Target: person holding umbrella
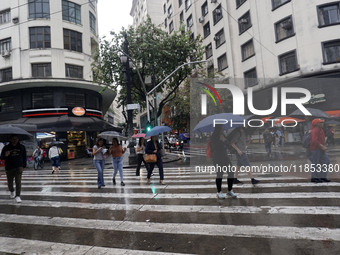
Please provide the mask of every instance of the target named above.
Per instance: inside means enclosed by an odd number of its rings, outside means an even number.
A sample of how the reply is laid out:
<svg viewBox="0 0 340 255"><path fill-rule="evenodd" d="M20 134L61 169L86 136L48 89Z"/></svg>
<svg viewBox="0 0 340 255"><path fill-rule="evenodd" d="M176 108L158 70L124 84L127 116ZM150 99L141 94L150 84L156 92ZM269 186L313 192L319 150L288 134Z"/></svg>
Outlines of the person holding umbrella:
<svg viewBox="0 0 340 255"><path fill-rule="evenodd" d="M136 176L140 176L140 168L143 161L145 167L147 170L147 172L149 167L148 165L145 161L144 159L145 149L145 138L140 136L138 144L136 148L137 154L137 161Z"/></svg>
<svg viewBox="0 0 340 255"><path fill-rule="evenodd" d="M21 197L20 199L21 191L21 180L23 171L27 164L26 159L26 150L25 146L19 143L18 135L12 134L10 137L10 143L4 147L1 153L1 159L5 161L5 167L8 185L10 193L10 197L15 199L17 203L21 203ZM13 184L15 178L16 191L14 194L14 189Z"/></svg>
<svg viewBox="0 0 340 255"><path fill-rule="evenodd" d="M51 162L52 166L52 173L53 175L56 171L57 174L60 169L60 156L61 152L59 148L53 143L51 143L51 147L52 146L49 150L48 155L49 153L49 158Z"/></svg>
<svg viewBox="0 0 340 255"><path fill-rule="evenodd" d="M113 185L116 185L115 177L116 177L118 171L119 171L121 183L121 186L125 186L125 184L123 180L123 154L125 153L126 149L126 148L123 149L121 145L119 143L117 138L113 138L112 141L112 145L109 149L109 153L112 157L112 163L114 171L113 176Z"/></svg>
<svg viewBox="0 0 340 255"><path fill-rule="evenodd" d="M147 183L150 184L150 180L155 164L159 168L160 182L163 185L165 185L164 180L164 175L162 158L161 151L162 148L159 142L158 141L158 135L153 135L155 136L151 136L151 140L146 144L145 153L148 154L156 154L157 158L157 159L156 163L150 163L148 171L147 179Z"/></svg>

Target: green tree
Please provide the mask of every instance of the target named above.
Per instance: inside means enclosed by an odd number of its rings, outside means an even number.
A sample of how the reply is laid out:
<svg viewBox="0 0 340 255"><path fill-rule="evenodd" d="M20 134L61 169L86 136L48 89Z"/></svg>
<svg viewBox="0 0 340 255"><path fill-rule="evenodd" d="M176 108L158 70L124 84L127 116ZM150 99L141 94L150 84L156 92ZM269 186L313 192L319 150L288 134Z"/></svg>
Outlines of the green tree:
<svg viewBox="0 0 340 255"><path fill-rule="evenodd" d="M123 106L126 105L126 88L124 80L122 65L119 57L122 53L125 33L129 44L129 55L134 63L132 74L132 82L131 95L133 103L138 103L145 108L146 93L183 63L190 61L201 60L204 52L202 45L202 39L198 35L195 39L190 32L185 30L184 26L170 35L152 23L148 18L143 24L136 28L130 27L126 30L124 27L120 33L111 33L113 37L112 41L102 40L100 44L98 54L96 54L93 69L95 81L106 85L115 91L121 85L120 95L118 99L119 104ZM177 90L180 85L193 71L196 67L188 64L179 70L161 86L156 91L162 93L163 97L158 106L157 117L161 115L163 106L175 98ZM143 84L140 80L145 81L145 77L153 77L153 84L143 86ZM136 67L138 67L139 74L138 75Z"/></svg>

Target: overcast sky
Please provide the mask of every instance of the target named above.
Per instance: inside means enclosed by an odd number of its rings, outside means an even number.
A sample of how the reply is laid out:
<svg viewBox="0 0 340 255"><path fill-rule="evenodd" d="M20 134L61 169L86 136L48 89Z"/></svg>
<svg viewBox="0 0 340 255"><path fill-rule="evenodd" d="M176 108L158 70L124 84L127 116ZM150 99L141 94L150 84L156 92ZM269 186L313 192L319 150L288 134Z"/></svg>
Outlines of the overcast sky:
<svg viewBox="0 0 340 255"><path fill-rule="evenodd" d="M119 32L123 26L127 29L128 25L132 25L132 17L130 16L130 12L132 5L132 0L98 0L98 16L99 36L102 37L105 35L108 37L110 36L110 31L114 30L115 32Z"/></svg>

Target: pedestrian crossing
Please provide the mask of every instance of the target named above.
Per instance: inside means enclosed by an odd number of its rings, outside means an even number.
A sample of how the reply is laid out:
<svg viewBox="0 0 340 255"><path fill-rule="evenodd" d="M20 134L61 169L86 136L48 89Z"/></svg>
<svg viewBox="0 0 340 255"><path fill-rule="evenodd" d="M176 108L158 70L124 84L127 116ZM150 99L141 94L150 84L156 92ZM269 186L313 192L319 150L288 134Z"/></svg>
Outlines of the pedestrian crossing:
<svg viewBox="0 0 340 255"><path fill-rule="evenodd" d="M104 173L106 188L97 189L97 173L93 166L86 168L71 170L63 170L59 173L52 175L50 170L35 171L31 170L24 171L22 183L22 203L18 204L9 197L4 170L0 172L0 253L17 254L340 254L340 182L314 184L301 177L260 175L255 178L262 181L254 187L245 175L240 174L239 178L244 184L234 186L234 192L238 195L238 199L217 200L214 175L195 173L192 167L168 167L164 169L166 185L160 185L156 168L151 185L146 185L146 174L143 168L140 178L135 176L135 169L124 169L124 187L112 184L112 169L108 167ZM226 179L223 184L223 192L227 191Z"/></svg>

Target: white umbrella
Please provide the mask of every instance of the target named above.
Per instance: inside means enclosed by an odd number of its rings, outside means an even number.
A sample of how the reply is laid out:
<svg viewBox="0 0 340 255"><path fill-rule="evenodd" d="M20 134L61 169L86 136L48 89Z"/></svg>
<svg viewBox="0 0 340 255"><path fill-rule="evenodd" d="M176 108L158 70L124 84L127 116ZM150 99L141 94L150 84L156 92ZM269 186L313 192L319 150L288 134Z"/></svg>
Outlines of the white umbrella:
<svg viewBox="0 0 340 255"><path fill-rule="evenodd" d="M110 141L114 138L117 138L119 140L128 140L128 138L122 135L122 134L115 131L107 131L103 132L99 134L98 133L98 137L102 138L106 140Z"/></svg>

